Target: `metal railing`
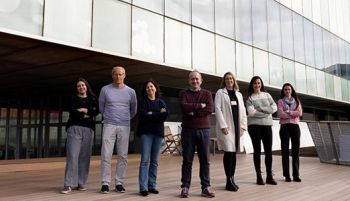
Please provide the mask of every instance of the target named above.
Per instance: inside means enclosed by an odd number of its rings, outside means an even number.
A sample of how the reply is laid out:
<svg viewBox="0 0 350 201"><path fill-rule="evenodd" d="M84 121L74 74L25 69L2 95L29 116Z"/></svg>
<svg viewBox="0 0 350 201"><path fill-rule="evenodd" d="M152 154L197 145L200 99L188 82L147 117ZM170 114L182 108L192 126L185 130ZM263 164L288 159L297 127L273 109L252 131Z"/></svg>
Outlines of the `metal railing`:
<svg viewBox="0 0 350 201"><path fill-rule="evenodd" d="M315 147L321 162L334 164L341 165L350 165L350 121L321 121L317 122L313 121L307 122L309 129L315 145Z"/></svg>

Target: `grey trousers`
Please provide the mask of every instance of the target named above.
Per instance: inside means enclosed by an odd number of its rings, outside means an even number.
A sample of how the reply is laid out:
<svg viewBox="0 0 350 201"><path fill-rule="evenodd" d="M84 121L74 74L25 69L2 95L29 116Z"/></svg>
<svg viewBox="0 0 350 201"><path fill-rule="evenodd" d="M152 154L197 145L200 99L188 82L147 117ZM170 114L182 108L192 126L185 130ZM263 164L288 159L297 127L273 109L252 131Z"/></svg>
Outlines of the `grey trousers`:
<svg viewBox="0 0 350 201"><path fill-rule="evenodd" d="M102 185L109 185L111 181L111 163L115 142L117 147L117 160L115 180L115 185L123 185L125 180L126 171L127 163L127 158L129 141L130 131L130 126L117 126L109 124L104 124L103 127L102 141L101 156L101 175Z"/></svg>
<svg viewBox="0 0 350 201"><path fill-rule="evenodd" d="M93 139L94 135L93 134L93 130L89 128L80 126L71 126L67 131L66 157L66 166L65 173L64 186L76 187L77 186L84 186L86 183L88 177L90 164L90 160L92 149Z"/></svg>

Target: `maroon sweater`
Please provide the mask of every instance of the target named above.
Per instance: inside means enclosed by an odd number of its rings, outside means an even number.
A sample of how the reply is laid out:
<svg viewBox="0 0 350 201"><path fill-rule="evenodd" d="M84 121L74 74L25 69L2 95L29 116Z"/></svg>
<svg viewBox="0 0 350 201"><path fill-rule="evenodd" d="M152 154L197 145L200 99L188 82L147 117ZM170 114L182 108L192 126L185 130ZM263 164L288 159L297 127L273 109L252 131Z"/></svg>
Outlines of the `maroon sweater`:
<svg viewBox="0 0 350 201"><path fill-rule="evenodd" d="M182 112L182 127L187 128L192 128L199 129L210 128L210 116L214 108L212 95L210 91L202 89L195 92L188 89L180 92L179 95ZM205 103L206 107L202 109L201 103Z"/></svg>

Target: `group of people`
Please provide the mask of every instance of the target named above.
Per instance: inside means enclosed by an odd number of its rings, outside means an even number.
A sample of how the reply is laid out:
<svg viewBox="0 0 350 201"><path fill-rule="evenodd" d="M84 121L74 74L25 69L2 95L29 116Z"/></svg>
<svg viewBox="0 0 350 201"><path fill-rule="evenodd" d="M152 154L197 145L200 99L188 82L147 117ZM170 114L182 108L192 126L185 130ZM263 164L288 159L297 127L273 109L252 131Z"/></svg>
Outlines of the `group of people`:
<svg viewBox="0 0 350 201"><path fill-rule="evenodd" d="M240 137L248 130L254 149L254 164L258 185L270 184L277 185L273 177L272 166L272 114L277 111L280 118L280 132L282 155L283 175L287 183L291 181L289 169L289 139L292 143L292 153L293 181L301 182L299 175L299 158L300 136L299 119L302 115L302 109L301 104L292 85L288 83L283 85L280 98L277 106L269 93L265 91L263 81L259 76L255 76L251 79L248 90L248 94L245 103L234 75L230 71L224 74L220 88L213 99L211 92L201 88L203 79L199 71L195 70L189 73L188 81L189 87L179 93L179 100L182 111L181 140L182 147L181 190L180 197L188 198L191 184L192 170L192 165L195 153L198 155L200 166L201 195L208 198L216 197L210 185L210 155L209 151L210 137L210 116L215 109L216 117L216 130L218 149L224 151L223 164L226 177L226 190L236 192L239 188L234 179L236 164L236 154L239 149ZM117 66L112 69L112 83L103 87L97 100L96 96L86 80L81 78L76 82L77 94L72 97L71 102L70 115L67 125L66 165L64 183L64 188L61 193L67 194L74 189L84 191L89 171L89 167L94 131L94 117L100 112L103 118L103 122L101 157L101 193L108 193L111 182L111 161L115 144L117 153L117 163L115 179L115 192L125 193L125 179L130 131L130 120L137 114L139 120L137 134L140 139L141 157L139 171L139 194L147 197L149 193L158 194L157 183L157 176L158 158L164 135L164 123L168 115L168 109L165 102L160 98L160 89L155 80L150 79L145 82L142 88L142 98L138 102L135 91L123 82L126 76L124 67ZM263 180L260 164L262 141L265 153L266 181Z"/></svg>

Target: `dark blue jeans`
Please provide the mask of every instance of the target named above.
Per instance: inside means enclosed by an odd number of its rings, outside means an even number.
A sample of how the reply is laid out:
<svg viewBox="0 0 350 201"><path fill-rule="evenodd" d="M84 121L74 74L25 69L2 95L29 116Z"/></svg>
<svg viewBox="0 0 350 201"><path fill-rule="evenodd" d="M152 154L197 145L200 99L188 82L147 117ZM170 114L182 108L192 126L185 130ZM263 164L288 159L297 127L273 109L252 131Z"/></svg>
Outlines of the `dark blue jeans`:
<svg viewBox="0 0 350 201"><path fill-rule="evenodd" d="M182 128L181 136L182 150L183 161L182 168L182 176L181 181L182 183L181 188L185 187L190 188L191 183L192 169L192 165L195 152L197 147L197 152L199 160L200 166L199 174L200 176L202 190L210 185L210 162L209 164L210 158L209 146L210 140L210 129L196 129Z"/></svg>
<svg viewBox="0 0 350 201"><path fill-rule="evenodd" d="M139 187L140 191L147 191L150 189L155 189L157 188L156 183L158 164L158 158L162 141L163 141L163 138L159 136L153 135L148 135L142 134L141 136L140 134L141 154L141 158L139 172Z"/></svg>

